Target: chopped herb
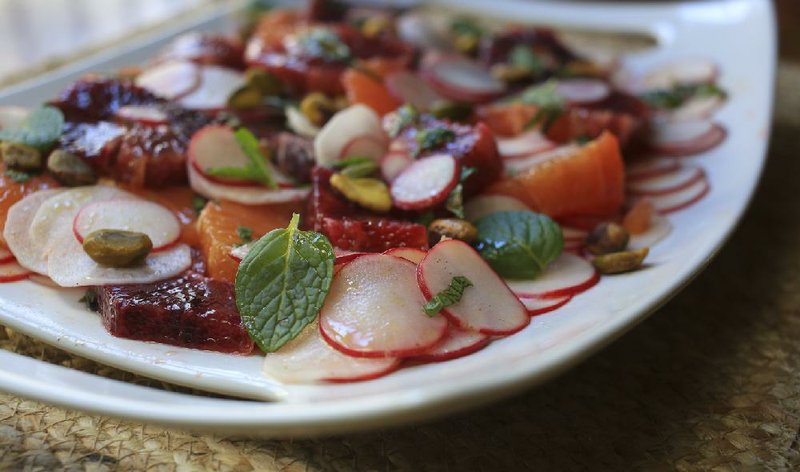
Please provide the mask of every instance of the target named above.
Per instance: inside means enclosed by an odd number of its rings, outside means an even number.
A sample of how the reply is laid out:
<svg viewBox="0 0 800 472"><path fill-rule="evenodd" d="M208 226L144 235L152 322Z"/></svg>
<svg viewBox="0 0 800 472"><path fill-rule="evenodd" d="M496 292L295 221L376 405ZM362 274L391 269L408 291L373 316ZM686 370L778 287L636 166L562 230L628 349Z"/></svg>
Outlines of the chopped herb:
<svg viewBox="0 0 800 472"><path fill-rule="evenodd" d="M271 189L276 189L277 185L272 174L272 170L268 164L268 159L262 153L257 139L250 131L245 128L238 128L234 134L236 139L242 150L251 161L244 167L218 167L206 169L207 174L214 176L239 179L257 182Z"/></svg>
<svg viewBox="0 0 800 472"><path fill-rule="evenodd" d="M442 309L455 304L460 301L466 288L473 286L472 282L467 278L463 276L455 276L448 287L437 294L429 301L424 305L423 309L428 316L433 316L439 313Z"/></svg>
<svg viewBox="0 0 800 472"><path fill-rule="evenodd" d="M556 81L551 80L544 83L530 87L521 93L518 98L522 103L531 104L537 106L538 110L526 127L530 128L538 126L545 132L565 110L565 104L563 98L558 94Z"/></svg>
<svg viewBox="0 0 800 472"><path fill-rule="evenodd" d="M518 45L513 48L509 54L508 59L511 65L526 71L531 75L540 75L546 68L544 61L529 47L521 45Z"/></svg>
<svg viewBox="0 0 800 472"><path fill-rule="evenodd" d="M243 226L238 226L236 231L239 238L242 244L247 244L253 240L253 231L251 228Z"/></svg>
<svg viewBox="0 0 800 472"><path fill-rule="evenodd" d="M641 95L642 99L654 108L669 109L675 109L680 107L693 98L702 98L716 96L724 98L727 96L726 91L714 84L702 83L704 84L679 84L670 89L662 89L650 91Z"/></svg>
<svg viewBox="0 0 800 472"><path fill-rule="evenodd" d="M332 29L321 27L317 27L309 30L298 37L297 40L298 54L302 56L332 62L350 62L352 58L350 49Z"/></svg>
<svg viewBox="0 0 800 472"><path fill-rule="evenodd" d="M388 117L387 133L393 138L398 136L401 131L407 127L415 123L419 117L419 113L413 105L409 104L405 104L399 108Z"/></svg>
<svg viewBox="0 0 800 472"><path fill-rule="evenodd" d="M451 141L456 137L455 132L445 127L435 127L433 128L418 131L416 138L418 145L415 151L415 157L422 153L422 152L434 149Z"/></svg>
<svg viewBox="0 0 800 472"><path fill-rule="evenodd" d="M92 311L98 311L99 308L97 298L97 294L95 290L90 288L84 294L78 301L85 304L88 309Z"/></svg>
<svg viewBox="0 0 800 472"><path fill-rule="evenodd" d="M208 199L200 195L194 195L191 200L191 204L195 214L199 216L202 211L208 203Z"/></svg>
<svg viewBox="0 0 800 472"><path fill-rule="evenodd" d="M473 174L477 169L473 167L464 167L462 169L458 184L454 188L448 196L446 203L446 209L459 218L464 219L465 217L463 202L463 185L467 178Z"/></svg>
<svg viewBox="0 0 800 472"><path fill-rule="evenodd" d="M8 177L12 180L17 183L24 183L29 181L35 174L28 172L18 170L10 169L6 169L5 174Z"/></svg>

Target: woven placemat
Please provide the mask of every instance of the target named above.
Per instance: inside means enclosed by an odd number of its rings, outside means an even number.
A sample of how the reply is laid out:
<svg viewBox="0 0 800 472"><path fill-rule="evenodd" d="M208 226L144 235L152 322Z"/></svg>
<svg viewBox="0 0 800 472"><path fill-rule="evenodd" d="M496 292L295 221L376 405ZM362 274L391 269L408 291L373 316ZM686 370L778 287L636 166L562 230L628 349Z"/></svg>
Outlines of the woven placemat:
<svg viewBox="0 0 800 472"><path fill-rule="evenodd" d="M796 192L800 166L800 64L783 63L780 70L779 98L769 160L758 194L739 229L709 268L669 304L636 329L592 359L549 384L502 403L421 426L325 439L285 441L236 440L177 431L68 411L0 393L0 470L231 470L621 470L789 470L800 467L800 255L800 200ZM72 356L7 330L0 329L0 347L66 366L145 385L174 388Z"/></svg>

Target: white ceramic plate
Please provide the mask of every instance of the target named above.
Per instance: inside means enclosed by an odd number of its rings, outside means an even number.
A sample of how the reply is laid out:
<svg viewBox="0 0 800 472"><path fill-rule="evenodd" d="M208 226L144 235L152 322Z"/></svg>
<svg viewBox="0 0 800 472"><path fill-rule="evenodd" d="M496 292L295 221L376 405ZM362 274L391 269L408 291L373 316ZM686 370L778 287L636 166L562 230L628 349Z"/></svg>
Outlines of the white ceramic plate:
<svg viewBox="0 0 800 472"><path fill-rule="evenodd" d="M721 65L720 83L732 97L716 118L731 132L720 148L691 159L706 169L713 189L700 203L670 216L676 230L652 251L648 270L602 279L601 283L556 312L536 317L528 328L477 353L458 360L404 369L376 381L339 385L282 386L260 375L261 358L232 356L114 338L106 333L97 316L85 310L77 301L80 291L57 291L28 282L0 285L0 323L69 351L120 368L170 382L268 402L203 398L144 388L54 366L0 350L0 389L20 395L94 413L198 429L275 436L323 434L415 421L492 401L543 381L581 361L638 323L697 274L717 251L740 218L756 186L764 162L770 122L776 52L773 11L769 0L727 0L645 3L558 2L554 1L526 2L496 0L491 3L490 15L562 26L647 33L658 39L659 48L626 60L634 72L666 60L684 57L706 57ZM110 70L123 65L145 61L167 38L161 37L96 57L0 94L0 104L32 105L49 98L85 70ZM172 34L192 27L213 30L226 28L226 11L216 9L184 25L177 25ZM486 13L486 3L479 0L448 0L443 3Z"/></svg>

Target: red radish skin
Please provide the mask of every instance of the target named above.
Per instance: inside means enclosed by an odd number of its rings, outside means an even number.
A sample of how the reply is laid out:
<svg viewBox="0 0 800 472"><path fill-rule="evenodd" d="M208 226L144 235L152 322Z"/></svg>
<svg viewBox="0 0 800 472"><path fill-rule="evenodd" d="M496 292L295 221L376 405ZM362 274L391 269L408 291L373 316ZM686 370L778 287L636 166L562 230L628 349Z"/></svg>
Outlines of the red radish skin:
<svg viewBox="0 0 800 472"><path fill-rule="evenodd" d="M135 80L136 84L163 98L170 100L176 100L182 98L197 89L200 84L201 78L200 67L193 63L188 61L170 61L160 63L142 72Z"/></svg>
<svg viewBox="0 0 800 472"><path fill-rule="evenodd" d="M382 126L381 119L372 108L362 104L356 104L338 112L325 124L314 139L314 148L315 158L318 165L328 166L340 160L346 147L356 138L364 136L370 136L383 141L388 148L387 138ZM376 159L383 155L382 153L375 157Z"/></svg>
<svg viewBox="0 0 800 472"><path fill-rule="evenodd" d="M566 102L576 105L591 105L602 101L609 97L611 90L610 86L603 80L587 78L576 78L572 79L567 79L559 81L557 85L557 92Z"/></svg>
<svg viewBox="0 0 800 472"><path fill-rule="evenodd" d="M520 298L520 300L526 308L530 316L537 316L554 311L566 305L572 298L571 294L559 297L551 298Z"/></svg>
<svg viewBox="0 0 800 472"><path fill-rule="evenodd" d="M415 264L419 264L428 252L415 248L400 247L402 248L393 248L388 250L383 253L384 254L390 255L408 260Z"/></svg>
<svg viewBox="0 0 800 472"><path fill-rule="evenodd" d="M428 110L433 103L443 99L443 97L438 93L424 80L414 73L409 71L401 71L388 75L385 80L386 85L390 93L401 102L410 104L419 110L423 111Z"/></svg>
<svg viewBox="0 0 800 472"><path fill-rule="evenodd" d="M456 240L448 240L437 243L428 253L417 268L417 278L424 295L428 300L449 286L454 276L464 276L472 282L473 286L465 289L460 301L442 310L442 314L448 318L452 324L459 328L491 335L505 335L512 334L526 327L530 321L527 311L518 298L472 247L462 241Z"/></svg>
<svg viewBox="0 0 800 472"><path fill-rule="evenodd" d="M503 158L508 159L516 159L525 158L543 152L551 150L557 147L557 143L549 140L538 130L530 130L514 137L508 138L498 138L497 143L498 151Z"/></svg>
<svg viewBox="0 0 800 472"><path fill-rule="evenodd" d="M380 166L383 179L390 183L400 174L414 162L410 155L405 151L391 151L381 158Z"/></svg>
<svg viewBox="0 0 800 472"><path fill-rule="evenodd" d="M649 196L663 195L673 193L684 189L705 178L705 172L700 167L690 167L680 167L672 172L648 179L637 179L628 183L627 188L628 194L632 195Z"/></svg>
<svg viewBox="0 0 800 472"><path fill-rule="evenodd" d="M423 70L425 79L429 81L435 90L450 99L472 103L487 102L506 91L505 84L494 78L489 71L479 64L463 57L453 56L438 59Z"/></svg>
<svg viewBox="0 0 800 472"><path fill-rule="evenodd" d="M253 188L264 188L254 182L214 176L207 174L207 169L217 167L245 167L251 162L239 145L232 128L222 125L208 125L197 131L191 138L187 152L189 161L196 171L203 175L205 179L217 183L232 186L239 186Z"/></svg>
<svg viewBox="0 0 800 472"><path fill-rule="evenodd" d="M446 319L438 316L428 317L422 309L425 300L417 284L414 264L402 258L380 254L369 254L354 259L342 267L334 278L320 315L320 327L322 335L329 344L338 350L351 356L377 358L414 356L425 352L439 341L445 334L448 325Z"/></svg>
<svg viewBox="0 0 800 472"><path fill-rule="evenodd" d="M166 113L154 106L124 106L117 110L115 114L116 120L124 123L137 124L153 127L168 124L168 117Z"/></svg>
<svg viewBox="0 0 800 472"><path fill-rule="evenodd" d="M706 179L702 179L685 188L678 191L662 195L651 197L655 209L662 214L667 214L682 210L700 201L710 190L710 185Z"/></svg>
<svg viewBox="0 0 800 472"><path fill-rule="evenodd" d="M78 242L82 244L86 236L94 231L102 229L112 229L138 232L148 234L153 244L152 252L159 252L170 248L178 243L181 233L181 224L176 215L168 209L156 203L144 200L127 199L115 199L91 203L80 210L73 221L73 232Z"/></svg>
<svg viewBox="0 0 800 472"><path fill-rule="evenodd" d="M346 264L357 258L369 253L354 252L348 254L336 256L334 260L334 265L341 265Z"/></svg>
<svg viewBox="0 0 800 472"><path fill-rule="evenodd" d="M421 362L441 362L454 359L468 355L478 351L488 345L491 341L491 337L485 334L456 328L451 325L448 329L443 339L425 353L413 357L409 360Z"/></svg>
<svg viewBox="0 0 800 472"><path fill-rule="evenodd" d="M537 278L529 280L507 280L508 286L519 298L533 298L537 299L548 298L558 298L575 295L589 289L599 281L599 275L592 265L584 259L571 253L564 253L547 267Z"/></svg>
<svg viewBox="0 0 800 472"><path fill-rule="evenodd" d="M629 182L648 179L656 177L676 171L681 167L681 163L677 159L669 158L654 158L633 163L626 168L626 178Z"/></svg>
<svg viewBox="0 0 800 472"><path fill-rule="evenodd" d="M4 247L0 247L0 264L11 262L15 261L15 257L11 251Z"/></svg>
<svg viewBox="0 0 800 472"><path fill-rule="evenodd" d="M348 382L369 380L380 377L397 369L401 361L396 358L388 358L372 359L349 356L331 347L322 337L318 322L316 321L304 329L298 336L275 352L266 355L262 367L263 372L270 377L287 384L318 382Z"/></svg>
<svg viewBox="0 0 800 472"><path fill-rule="evenodd" d="M727 138L727 130L719 124L714 124L707 132L697 138L686 141L678 141L670 143L662 143L652 147L652 151L657 154L672 157L684 157L696 155L710 150L721 144Z"/></svg>
<svg viewBox="0 0 800 472"><path fill-rule="evenodd" d="M369 135L361 135L353 138L343 147L339 159L341 160L352 157L367 157L376 161L380 160L387 150L388 144L386 140L383 136Z"/></svg>
<svg viewBox="0 0 800 472"><path fill-rule="evenodd" d="M7 283L25 280L35 273L20 265L15 261L11 261L0 264L0 283Z"/></svg>
<svg viewBox="0 0 800 472"><path fill-rule="evenodd" d="M435 206L445 201L458 182L460 171L458 164L453 156L446 154L439 154L417 160L407 168L391 183L390 191L395 207L406 210L420 210Z"/></svg>

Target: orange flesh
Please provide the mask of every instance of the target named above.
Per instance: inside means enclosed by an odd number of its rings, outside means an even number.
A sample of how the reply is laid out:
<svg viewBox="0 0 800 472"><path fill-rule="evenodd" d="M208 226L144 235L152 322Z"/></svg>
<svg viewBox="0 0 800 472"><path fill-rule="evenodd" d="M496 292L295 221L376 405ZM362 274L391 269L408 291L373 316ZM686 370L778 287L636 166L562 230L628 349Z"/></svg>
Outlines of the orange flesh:
<svg viewBox="0 0 800 472"><path fill-rule="evenodd" d="M7 215L10 207L26 196L39 190L56 187L60 186L53 178L48 175L35 176L26 182L22 183L15 182L10 178L6 176L3 168L0 172L0 242L5 243L2 237Z"/></svg>
<svg viewBox="0 0 800 472"><path fill-rule="evenodd" d="M348 69L342 76L342 83L345 89L348 101L352 103L360 103L369 106L380 115L386 114L398 108L402 103L391 95L389 91L383 82L354 69Z"/></svg>
<svg viewBox="0 0 800 472"><path fill-rule="evenodd" d="M248 206L225 201L218 202L209 202L201 213L197 221L197 229L199 234L200 248L206 262L208 275L213 278L234 283L239 263L229 255L233 246L242 243L237 233L239 226L253 229L253 239L257 239L273 229L287 227L293 212L301 212L303 203L298 203L264 206Z"/></svg>
<svg viewBox="0 0 800 472"><path fill-rule="evenodd" d="M655 210L652 202L648 199L644 198L637 201L624 217L622 224L625 229L632 235L640 234L646 232L650 227Z"/></svg>
<svg viewBox="0 0 800 472"><path fill-rule="evenodd" d="M544 162L521 173L493 184L487 193L507 195L520 200L535 210L555 218L578 215L603 216L611 216L618 212L624 200L624 167L617 139L611 133L605 132L595 140L589 143L573 154L549 161Z"/></svg>
<svg viewBox="0 0 800 472"><path fill-rule="evenodd" d="M511 103L509 104L496 104L483 107L478 111L478 115L496 135L506 137L514 136L525 131L536 114L538 110L537 106L520 103Z"/></svg>

